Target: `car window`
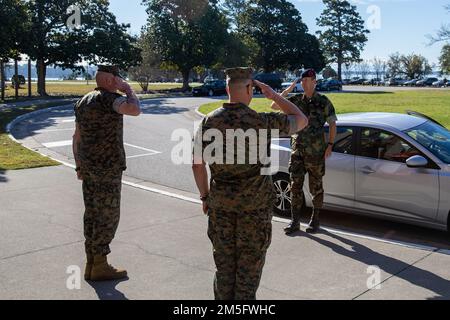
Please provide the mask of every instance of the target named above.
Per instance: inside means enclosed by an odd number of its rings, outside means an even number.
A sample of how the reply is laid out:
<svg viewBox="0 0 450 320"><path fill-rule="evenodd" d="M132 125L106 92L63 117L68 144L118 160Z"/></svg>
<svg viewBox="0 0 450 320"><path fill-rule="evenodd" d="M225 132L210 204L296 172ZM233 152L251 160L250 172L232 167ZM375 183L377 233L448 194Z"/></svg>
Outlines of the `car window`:
<svg viewBox="0 0 450 320"><path fill-rule="evenodd" d="M366 157L397 162L406 163L406 160L411 157L417 155L422 155L419 150L412 146L408 143L394 134L377 129L367 128L369 129L363 129L361 133L361 144L360 155Z"/></svg>
<svg viewBox="0 0 450 320"><path fill-rule="evenodd" d="M338 153L354 155L356 153L354 152L353 139L354 129L350 127L337 127L337 134L335 139L335 143L332 151ZM327 144L328 142L328 138L329 128L328 126L325 128Z"/></svg>

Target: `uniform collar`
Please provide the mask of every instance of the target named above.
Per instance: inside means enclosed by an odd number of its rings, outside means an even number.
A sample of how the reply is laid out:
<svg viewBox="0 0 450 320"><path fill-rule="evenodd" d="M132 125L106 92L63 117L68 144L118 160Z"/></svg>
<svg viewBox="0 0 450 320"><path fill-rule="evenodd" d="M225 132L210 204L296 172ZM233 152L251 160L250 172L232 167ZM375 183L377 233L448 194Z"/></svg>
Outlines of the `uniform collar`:
<svg viewBox="0 0 450 320"><path fill-rule="evenodd" d="M248 107L248 106L242 103L237 102L235 103L224 103L223 106L225 108L230 108L245 107L245 108Z"/></svg>
<svg viewBox="0 0 450 320"><path fill-rule="evenodd" d="M318 95L317 91L314 91L313 96L310 98L309 98L305 96L307 95L303 94L302 100L306 102L311 102L317 98L318 96Z"/></svg>

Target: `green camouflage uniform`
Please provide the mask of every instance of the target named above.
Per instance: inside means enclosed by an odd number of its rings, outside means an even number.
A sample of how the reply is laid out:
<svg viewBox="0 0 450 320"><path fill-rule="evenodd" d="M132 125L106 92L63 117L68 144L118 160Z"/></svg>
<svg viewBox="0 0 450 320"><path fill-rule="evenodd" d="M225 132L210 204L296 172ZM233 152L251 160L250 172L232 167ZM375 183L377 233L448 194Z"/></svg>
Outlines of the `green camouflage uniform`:
<svg viewBox="0 0 450 320"><path fill-rule="evenodd" d="M123 116L114 110L114 104L124 99L121 95L100 89L89 93L76 103L75 108L76 121L80 128L81 140L79 147L78 154L81 164L81 174L83 178L83 194L85 206L84 222L85 248L87 254L98 255L106 255L110 253L109 245L114 237L120 217L121 181L123 171L127 168L123 140Z"/></svg>
<svg viewBox="0 0 450 320"><path fill-rule="evenodd" d="M267 250L271 242L272 228L272 209L275 199L275 192L271 177L267 175L261 175L261 170L264 166L258 158L257 164L250 164L248 154L252 147L250 139L246 139L245 146L246 162L243 164L209 164L211 172L210 193L208 200L209 216L208 235L213 245L213 254L217 270L215 275L214 286L215 299L220 300L255 300L259 284ZM265 113L259 114L243 104L225 104L203 120L193 142L199 150L204 150L211 142L205 141L201 136L209 129L218 129L225 139L226 129L241 129L245 131L253 129L269 129L279 129L280 135L292 134L296 129L295 119L279 113ZM270 136L264 148L270 149ZM224 147L223 153L224 159L227 152L225 140ZM235 153L235 163L237 159L237 153Z"/></svg>
<svg viewBox="0 0 450 320"><path fill-rule="evenodd" d="M307 98L304 94L296 95L289 98L309 119L309 126L292 137L292 152L289 171L291 176L292 186L291 185L292 199L292 213L293 217L299 217L305 200L305 196L303 190L303 188L306 172L309 176L309 189L312 196L313 204L314 209L319 209L323 207L324 192L323 185L323 178L325 174L325 153L327 146L324 127L326 122L331 123L337 121L335 110L330 100L326 97L316 92L311 99Z"/></svg>

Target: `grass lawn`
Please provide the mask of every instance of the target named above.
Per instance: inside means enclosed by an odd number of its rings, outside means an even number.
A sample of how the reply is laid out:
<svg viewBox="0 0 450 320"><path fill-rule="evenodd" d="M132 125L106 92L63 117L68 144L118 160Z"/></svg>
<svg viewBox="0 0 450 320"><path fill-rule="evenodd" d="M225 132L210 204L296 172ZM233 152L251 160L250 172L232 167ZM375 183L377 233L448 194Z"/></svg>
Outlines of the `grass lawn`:
<svg viewBox="0 0 450 320"><path fill-rule="evenodd" d="M0 110L0 171L34 168L48 166L58 165L60 164L48 158L27 149L10 139L6 131L6 125L20 115L40 109L60 105L60 103L49 103L42 105L32 105L25 107L10 109L4 109Z"/></svg>
<svg viewBox="0 0 450 320"><path fill-rule="evenodd" d="M89 81L89 85L84 81L48 81L46 84L47 93L51 96L82 96L96 88L95 81ZM148 90L159 91L178 89L182 87L182 84L178 83L151 83ZM5 94L6 99L13 98L15 94L15 90L8 84ZM19 96L24 97L28 97L28 87L25 83L19 90ZM137 82L130 82L132 88L138 93L143 91ZM32 95L37 96L37 85L34 81L32 84ZM192 83L191 86L194 87L201 84Z"/></svg>
<svg viewBox="0 0 450 320"><path fill-rule="evenodd" d="M420 112L433 118L450 129L450 90L419 90L415 91L380 92L368 93L336 93L326 94L333 103L338 114L357 112L382 112L405 113L406 110L412 110ZM259 112L270 112L270 101L264 98L256 98L251 102L251 107ZM205 104L198 110L205 115L218 108L222 105L223 101L213 103Z"/></svg>

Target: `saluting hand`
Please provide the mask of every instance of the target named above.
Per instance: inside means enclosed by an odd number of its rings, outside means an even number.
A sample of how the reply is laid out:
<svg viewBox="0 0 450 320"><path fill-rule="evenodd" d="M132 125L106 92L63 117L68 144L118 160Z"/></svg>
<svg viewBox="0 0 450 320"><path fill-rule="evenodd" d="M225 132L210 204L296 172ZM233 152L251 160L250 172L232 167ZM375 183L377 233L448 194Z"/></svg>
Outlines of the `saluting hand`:
<svg viewBox="0 0 450 320"><path fill-rule="evenodd" d="M295 79L293 83L285 90L283 91L282 95L283 97L287 97L288 94L292 93L294 89L298 83L299 79L297 79L299 78Z"/></svg>
<svg viewBox="0 0 450 320"><path fill-rule="evenodd" d="M131 90L131 86L125 81L122 79L116 76L117 88L120 92L126 93L130 91Z"/></svg>
<svg viewBox="0 0 450 320"><path fill-rule="evenodd" d="M277 94L270 86L256 80L253 80L254 85L258 86L261 90L261 91L265 96L267 99L272 100L274 99Z"/></svg>

